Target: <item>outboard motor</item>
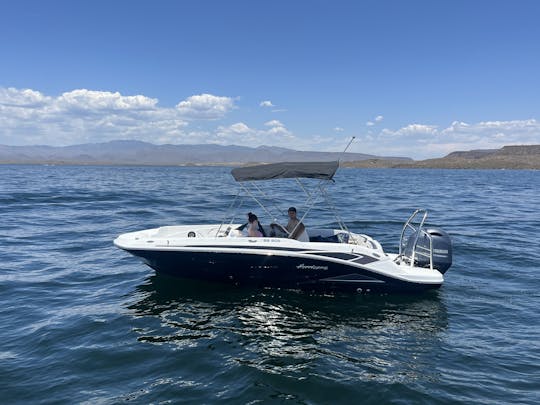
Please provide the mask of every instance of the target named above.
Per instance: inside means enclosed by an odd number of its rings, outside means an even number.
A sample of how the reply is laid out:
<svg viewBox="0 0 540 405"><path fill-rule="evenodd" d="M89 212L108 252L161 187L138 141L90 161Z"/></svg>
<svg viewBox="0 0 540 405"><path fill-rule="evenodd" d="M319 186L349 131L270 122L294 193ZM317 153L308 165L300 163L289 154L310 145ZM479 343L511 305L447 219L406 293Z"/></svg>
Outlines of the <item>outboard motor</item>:
<svg viewBox="0 0 540 405"><path fill-rule="evenodd" d="M448 270L452 263L452 245L450 237L446 232L441 229L435 228L421 228L419 235L417 230L410 235L405 245L403 252L406 257L412 258L414 250L414 256L415 265L419 267L430 267L430 237L432 241L433 255L433 267L443 274ZM414 246L417 234L418 238L416 244L416 249Z"/></svg>

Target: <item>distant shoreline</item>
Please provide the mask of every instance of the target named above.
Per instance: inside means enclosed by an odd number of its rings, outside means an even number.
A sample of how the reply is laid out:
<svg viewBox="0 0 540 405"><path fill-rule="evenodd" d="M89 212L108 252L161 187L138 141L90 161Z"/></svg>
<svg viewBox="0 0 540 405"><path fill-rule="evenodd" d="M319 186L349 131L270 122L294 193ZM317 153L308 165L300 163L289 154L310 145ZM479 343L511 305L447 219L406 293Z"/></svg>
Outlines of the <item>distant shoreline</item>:
<svg viewBox="0 0 540 405"><path fill-rule="evenodd" d="M340 160L343 168L451 169L498 170L540 170L540 145L517 145L505 146L500 149L480 150L453 152L444 157L417 161L404 157L377 156L355 153L299 151L274 147L261 147L253 148L236 146L202 145L159 145L130 141L113 141L108 143L98 144L75 145L70 147L30 146L26 147L15 147L0 145L0 164L5 165L109 166L172 167L235 167L284 161L295 162Z"/></svg>
<svg viewBox="0 0 540 405"><path fill-rule="evenodd" d="M341 168L348 169L432 169L455 170L540 170L540 165L520 165L515 163L504 165L492 165L484 164L482 165L473 163L460 165L456 164L447 164L431 165L423 163L422 161L408 164L397 164L391 161L373 161L346 162L341 162ZM110 166L117 167L199 167L221 167L228 168L261 164L267 164L267 162L254 162L249 164L241 163L208 163L186 164L160 164L97 162L92 163L84 162L37 162L0 162L0 166L57 166L102 167Z"/></svg>
<svg viewBox="0 0 540 405"><path fill-rule="evenodd" d="M470 161L457 162L449 161L444 161L442 157L440 162L429 162L421 161L405 164L404 163L398 164L391 162L379 161L375 162L371 161L351 162L344 162L341 167L350 168L368 168L401 169L437 169L460 170L540 170L540 162L535 162L531 164L524 164L521 162L510 161L506 162L494 162L486 161L482 162Z"/></svg>
<svg viewBox="0 0 540 405"><path fill-rule="evenodd" d="M95 167L104 166L131 167L236 167L246 165L242 163L208 163L186 164L182 163L176 164L163 164L141 163L129 163L107 162L48 162L50 161L43 162L39 161L31 162L10 162L0 161L0 165L27 166L97 166Z"/></svg>

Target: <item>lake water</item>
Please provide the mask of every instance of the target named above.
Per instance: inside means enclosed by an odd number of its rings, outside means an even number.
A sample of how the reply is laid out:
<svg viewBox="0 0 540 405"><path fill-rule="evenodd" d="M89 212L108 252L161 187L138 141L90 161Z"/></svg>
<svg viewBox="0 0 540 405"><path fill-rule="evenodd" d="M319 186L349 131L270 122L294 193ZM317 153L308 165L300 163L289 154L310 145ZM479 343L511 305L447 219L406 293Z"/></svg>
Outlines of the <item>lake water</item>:
<svg viewBox="0 0 540 405"><path fill-rule="evenodd" d="M272 289L250 289L183 281L161 276L111 244L119 233L170 224L220 222L238 189L226 168L18 166L0 166L0 402L5 403L252 403L402 403L540 403L540 171L514 171L341 169L329 191L351 230L375 236L388 251L396 251L402 224L416 207L430 210L428 222L450 232L454 243L454 264L440 290L417 296L395 295L346 295L326 296ZM330 224L333 219L317 208L305 223ZM286 191L282 207L298 200L286 184L273 191ZM254 210L265 223L262 211L246 202L241 211Z"/></svg>

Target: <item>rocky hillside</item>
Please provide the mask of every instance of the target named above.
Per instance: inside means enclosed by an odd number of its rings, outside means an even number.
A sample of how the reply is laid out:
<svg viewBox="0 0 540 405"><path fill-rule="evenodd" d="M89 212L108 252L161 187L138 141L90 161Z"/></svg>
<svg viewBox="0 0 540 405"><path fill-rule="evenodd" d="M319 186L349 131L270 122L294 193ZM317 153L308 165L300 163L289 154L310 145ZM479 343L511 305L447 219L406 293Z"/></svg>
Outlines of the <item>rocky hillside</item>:
<svg viewBox="0 0 540 405"><path fill-rule="evenodd" d="M420 161L406 162L402 162L385 159L369 159L361 161L345 163L345 166L354 167L409 168L437 168L460 169L531 169L540 170L540 145L517 145L515 146L505 146L501 149L485 150L460 151L454 152L442 158L424 160Z"/></svg>
<svg viewBox="0 0 540 405"><path fill-rule="evenodd" d="M417 167L454 168L485 169L540 169L540 145L520 145L518 146L505 146L501 149L464 152L454 152L440 159L431 159L399 166L406 167L410 166Z"/></svg>

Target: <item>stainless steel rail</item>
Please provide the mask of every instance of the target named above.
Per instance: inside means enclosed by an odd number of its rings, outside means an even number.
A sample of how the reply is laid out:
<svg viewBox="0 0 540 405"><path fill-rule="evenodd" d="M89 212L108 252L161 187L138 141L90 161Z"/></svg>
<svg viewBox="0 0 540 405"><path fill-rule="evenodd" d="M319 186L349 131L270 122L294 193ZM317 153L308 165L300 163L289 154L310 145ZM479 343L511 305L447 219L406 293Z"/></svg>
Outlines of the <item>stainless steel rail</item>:
<svg viewBox="0 0 540 405"><path fill-rule="evenodd" d="M433 269L433 243L431 235L428 233L423 231L423 227L428 214L427 209L417 209L407 220L404 225L401 233L399 247L399 254L395 261L397 262L402 260L414 267L416 256L422 256L429 259L429 266L432 271ZM422 246L418 246L418 240L421 235L427 237L429 241L429 247ZM411 249L410 256L406 255L405 249L409 241L409 239L414 234L414 242ZM409 238L405 238L407 229L411 231L411 233ZM414 222L418 215L421 215L419 222Z"/></svg>

